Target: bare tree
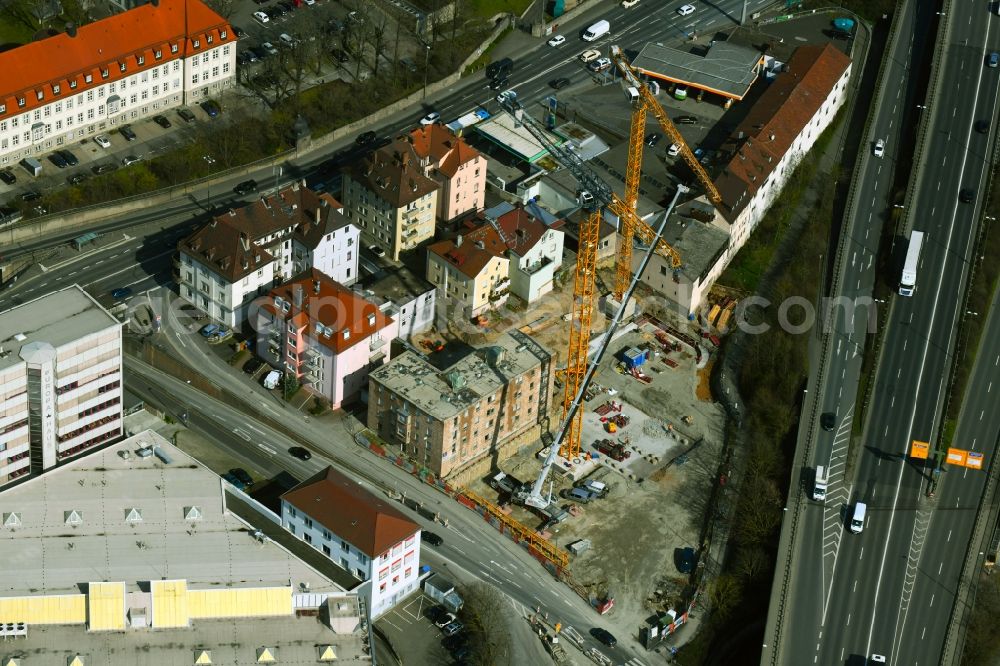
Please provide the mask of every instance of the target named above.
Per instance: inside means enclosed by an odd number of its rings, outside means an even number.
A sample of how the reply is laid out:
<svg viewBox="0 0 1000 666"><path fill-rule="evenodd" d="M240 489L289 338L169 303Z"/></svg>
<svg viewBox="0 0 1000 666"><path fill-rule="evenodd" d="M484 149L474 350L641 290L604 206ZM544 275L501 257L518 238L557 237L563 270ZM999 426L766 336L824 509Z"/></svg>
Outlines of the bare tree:
<svg viewBox="0 0 1000 666"><path fill-rule="evenodd" d="M227 20L231 18L236 9L235 0L205 0L205 3L215 12Z"/></svg>
<svg viewBox="0 0 1000 666"><path fill-rule="evenodd" d="M465 604L462 615L468 631L473 638L472 644L471 662L477 666L509 666L511 662L511 636L505 613L505 602L502 594L493 586L483 583L476 583L465 590Z"/></svg>

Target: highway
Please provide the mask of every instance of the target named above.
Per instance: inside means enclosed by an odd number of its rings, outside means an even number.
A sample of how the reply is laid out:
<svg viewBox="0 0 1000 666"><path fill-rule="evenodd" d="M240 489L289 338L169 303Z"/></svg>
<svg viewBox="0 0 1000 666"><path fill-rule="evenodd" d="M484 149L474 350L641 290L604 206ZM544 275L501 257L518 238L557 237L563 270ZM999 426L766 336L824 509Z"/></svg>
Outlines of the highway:
<svg viewBox="0 0 1000 666"><path fill-rule="evenodd" d="M786 630L791 642L782 663L852 663L876 652L887 656L890 664L937 664L985 474L957 469L946 473L933 501L925 497L930 468L907 458L912 440L933 441L938 431L946 381L970 258L979 205L958 202L959 189L984 190L987 172L986 158L996 129L982 135L973 131L975 120L995 118L999 85L996 71L984 67L986 52L999 44L997 21L988 19L983 6L955 3L948 18L953 28L943 53L942 89L930 104L926 157L911 205L913 226L927 233L914 298L893 297L882 354L853 481L841 479L824 506L808 507L802 539L810 542L798 554L795 600ZM885 161L869 159L859 178L863 180L851 241L870 251L860 239L873 215L886 217L896 105L884 104L875 115L873 137L889 138ZM823 410L838 412L837 431L819 435L815 464L832 463L841 475L855 393L856 363L833 362L824 391ZM962 446L994 454L996 417L981 408L978 423L963 422ZM853 252L843 284L846 295L871 294L870 265ZM845 532L845 518L858 500L869 504L867 523L861 535ZM886 90L904 89L906 52L892 55ZM904 17L903 34L931 18L929 6L922 17ZM979 372L976 382L989 384L993 377Z"/></svg>

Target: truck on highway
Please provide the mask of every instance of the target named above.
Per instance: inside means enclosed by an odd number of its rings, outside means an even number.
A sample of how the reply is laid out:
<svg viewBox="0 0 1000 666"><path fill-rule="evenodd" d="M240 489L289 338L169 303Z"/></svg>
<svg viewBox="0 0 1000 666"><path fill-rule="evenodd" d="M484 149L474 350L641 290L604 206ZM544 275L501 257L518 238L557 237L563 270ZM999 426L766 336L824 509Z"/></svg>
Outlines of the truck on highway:
<svg viewBox="0 0 1000 666"><path fill-rule="evenodd" d="M824 465L819 465L816 467L812 498L816 501L824 501L826 497L828 482L828 470Z"/></svg>
<svg viewBox="0 0 1000 666"><path fill-rule="evenodd" d="M610 32L610 24L608 20L603 19L589 26L582 34L582 39L585 41L591 42L596 40Z"/></svg>
<svg viewBox="0 0 1000 666"><path fill-rule="evenodd" d="M902 272L898 293L902 296L912 296L914 292L915 288L921 248L924 235L922 231L912 231Z"/></svg>

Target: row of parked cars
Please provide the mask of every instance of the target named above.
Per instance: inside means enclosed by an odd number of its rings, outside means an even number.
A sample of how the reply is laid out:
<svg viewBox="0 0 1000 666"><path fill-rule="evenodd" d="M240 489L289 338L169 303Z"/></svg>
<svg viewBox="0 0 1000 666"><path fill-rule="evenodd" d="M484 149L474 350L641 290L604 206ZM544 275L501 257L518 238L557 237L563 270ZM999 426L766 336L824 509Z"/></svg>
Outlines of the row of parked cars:
<svg viewBox="0 0 1000 666"><path fill-rule="evenodd" d="M442 604L429 609L428 616L435 626L442 630L444 637L442 644L452 655L457 662L462 662L468 657L471 650L468 635L464 630L464 624L459 621L454 613L449 612Z"/></svg>

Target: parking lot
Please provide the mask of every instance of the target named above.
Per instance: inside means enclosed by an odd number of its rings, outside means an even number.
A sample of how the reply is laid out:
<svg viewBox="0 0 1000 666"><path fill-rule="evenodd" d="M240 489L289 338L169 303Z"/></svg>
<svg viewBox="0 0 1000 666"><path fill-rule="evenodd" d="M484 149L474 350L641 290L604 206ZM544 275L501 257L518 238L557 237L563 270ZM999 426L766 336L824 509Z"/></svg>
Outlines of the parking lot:
<svg viewBox="0 0 1000 666"><path fill-rule="evenodd" d="M400 656L413 657L420 655L419 663L438 664L448 663L451 658L448 652L442 644L444 637L442 630L435 626L429 615L431 609L437 606L436 602L421 593L398 605L376 621L376 625L383 633Z"/></svg>

